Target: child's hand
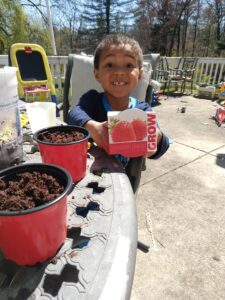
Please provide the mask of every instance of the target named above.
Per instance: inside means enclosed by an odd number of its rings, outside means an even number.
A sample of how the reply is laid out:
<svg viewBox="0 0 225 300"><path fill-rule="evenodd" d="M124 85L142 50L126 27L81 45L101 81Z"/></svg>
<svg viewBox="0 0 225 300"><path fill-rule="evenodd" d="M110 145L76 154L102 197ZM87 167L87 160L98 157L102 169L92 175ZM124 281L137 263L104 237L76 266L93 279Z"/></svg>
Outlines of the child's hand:
<svg viewBox="0 0 225 300"><path fill-rule="evenodd" d="M157 147L161 141L162 137L162 135L161 131L157 128L156 129L156 133ZM151 151L147 152L147 153L146 157L150 157L156 153L157 152L157 148L155 151Z"/></svg>
<svg viewBox="0 0 225 300"><path fill-rule="evenodd" d="M98 147L103 148L107 153L109 148L108 133L108 125L107 121L101 123L93 120L89 120L85 125L85 129L86 127L90 132L93 139L98 146Z"/></svg>

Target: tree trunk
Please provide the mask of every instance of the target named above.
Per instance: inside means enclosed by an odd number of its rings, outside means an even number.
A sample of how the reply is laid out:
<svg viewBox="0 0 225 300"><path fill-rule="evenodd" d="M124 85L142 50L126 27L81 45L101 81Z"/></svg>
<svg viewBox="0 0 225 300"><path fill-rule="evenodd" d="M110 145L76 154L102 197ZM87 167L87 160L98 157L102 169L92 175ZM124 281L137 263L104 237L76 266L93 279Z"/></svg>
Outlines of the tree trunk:
<svg viewBox="0 0 225 300"><path fill-rule="evenodd" d="M110 0L106 0L106 34L109 34L110 32L110 3L111 5Z"/></svg>
<svg viewBox="0 0 225 300"><path fill-rule="evenodd" d="M200 0L197 0L197 11L194 27L194 35L193 40L192 53L192 57L194 57L195 53L196 44L197 34L198 25L198 21L200 14Z"/></svg>

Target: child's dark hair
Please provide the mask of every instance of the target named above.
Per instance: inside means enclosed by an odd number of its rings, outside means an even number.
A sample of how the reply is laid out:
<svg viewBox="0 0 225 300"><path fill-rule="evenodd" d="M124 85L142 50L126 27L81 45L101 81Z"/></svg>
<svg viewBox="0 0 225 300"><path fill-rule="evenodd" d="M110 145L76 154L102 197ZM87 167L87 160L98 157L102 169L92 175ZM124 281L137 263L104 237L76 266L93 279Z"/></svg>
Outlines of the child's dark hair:
<svg viewBox="0 0 225 300"><path fill-rule="evenodd" d="M97 69L99 68L99 64L102 53L106 50L110 48L110 46L115 45L124 45L128 44L131 46L134 53L137 57L137 60L140 68L142 67L143 59L143 53L141 48L138 42L132 38L129 37L121 34L110 34L105 37L98 45L95 51L94 56L94 68Z"/></svg>

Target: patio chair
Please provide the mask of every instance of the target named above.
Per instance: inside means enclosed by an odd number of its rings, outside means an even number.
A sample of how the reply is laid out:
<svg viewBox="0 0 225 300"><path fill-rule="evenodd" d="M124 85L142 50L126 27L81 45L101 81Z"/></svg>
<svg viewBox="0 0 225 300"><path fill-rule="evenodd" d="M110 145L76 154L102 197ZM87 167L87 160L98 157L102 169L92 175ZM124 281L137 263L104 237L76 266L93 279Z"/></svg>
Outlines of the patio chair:
<svg viewBox="0 0 225 300"><path fill-rule="evenodd" d="M28 95L33 95L33 100L36 94L40 94L40 100L45 100L48 93L50 93L52 102L58 104L55 89L53 82L50 68L45 50L39 45L35 44L21 43L16 43L10 46L8 58L9 65L13 66L17 68L18 90L19 98L27 100Z"/></svg>
<svg viewBox="0 0 225 300"><path fill-rule="evenodd" d="M182 94L183 88L184 80L183 76L182 71L180 68L180 59L176 68L173 68L169 67L169 63L168 62L167 57L161 57L161 58L157 66L156 72L157 76L157 80L161 83L163 83L163 93L169 94L171 86L174 85L176 90L178 89L178 85L180 84L180 91Z"/></svg>
<svg viewBox="0 0 225 300"><path fill-rule="evenodd" d="M167 84L169 83L169 78L168 63L166 59L166 57L160 57L156 66L155 75L156 80L162 84L163 86L163 92L164 94L167 88Z"/></svg>
<svg viewBox="0 0 225 300"><path fill-rule="evenodd" d="M63 117L65 122L68 122L68 113L71 106L77 104L82 94L84 94L87 90L91 89L95 89L100 92L102 91L102 86L95 80L93 73L93 56L89 56L70 54L68 60L64 85L63 110ZM128 177L130 181L135 197L136 197L141 177L142 170L145 170L145 159L142 157L136 157L130 159L128 164L125 170ZM138 85L133 91L132 96L145 101L149 99L148 87L151 74L150 67L147 62L144 66L144 76L140 81ZM144 252L148 252L149 246L142 242L138 241L137 247ZM70 85L71 87L71 94L70 91Z"/></svg>
<svg viewBox="0 0 225 300"><path fill-rule="evenodd" d="M175 85L175 90L178 90L178 85L180 85L180 93L183 93L184 82L184 78L182 66L182 58L179 59L176 67L169 67L169 62L168 64L167 58L165 58L167 62L169 75L168 78L169 76L168 92L172 83L173 84Z"/></svg>
<svg viewBox="0 0 225 300"><path fill-rule="evenodd" d="M194 57L190 57L192 58L183 58L182 61L182 75L184 80L183 89L183 94L185 91L187 83L188 85L189 83L191 90L191 94L193 90L193 85L195 69L197 64L198 58Z"/></svg>
<svg viewBox="0 0 225 300"><path fill-rule="evenodd" d="M102 91L102 86L95 80L93 73L93 56L89 56L70 54L68 59L68 63L66 73L64 85L63 110L63 118L65 122L68 122L68 113L71 106L77 104L82 94L86 93L90 89L94 89L100 92ZM144 167L144 159L141 157L130 159L126 171L131 183L134 193L136 193L140 182L141 172ZM147 93L147 89L149 85L149 78L150 74L148 64L145 64L144 69L144 77L140 81L137 87L133 90L132 96L142 100L146 100L149 96ZM71 94L70 91L70 85L71 87Z"/></svg>

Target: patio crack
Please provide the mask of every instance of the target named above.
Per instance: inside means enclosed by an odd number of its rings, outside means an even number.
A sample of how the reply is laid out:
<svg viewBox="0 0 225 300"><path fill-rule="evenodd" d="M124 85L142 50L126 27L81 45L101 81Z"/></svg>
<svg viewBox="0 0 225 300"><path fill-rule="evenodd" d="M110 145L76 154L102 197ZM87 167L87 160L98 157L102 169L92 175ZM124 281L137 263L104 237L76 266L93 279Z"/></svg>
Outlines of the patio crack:
<svg viewBox="0 0 225 300"><path fill-rule="evenodd" d="M155 177L150 180L147 181L142 184L140 184L141 187L155 180L164 176L177 170L180 169L185 166L188 165L193 162L207 155L208 154L205 154L193 160L183 164L173 169L169 170L166 172L160 175Z"/></svg>
<svg viewBox="0 0 225 300"><path fill-rule="evenodd" d="M202 150L193 146L190 146L186 144L180 142L174 141L174 143L178 143L177 144L185 146L193 149L196 150L200 151L206 154L212 155L213 156L217 156L211 153L212 152L213 152L220 149L221 147L222 149L225 145L224 143L223 145L216 148L212 150L207 152L208 151Z"/></svg>
<svg viewBox="0 0 225 300"><path fill-rule="evenodd" d="M208 155L215 156L213 157L217 156L211 153L212 152L213 152L220 149L221 147L222 149L225 145L223 145L208 152L204 151L205 150L200 150L194 147L186 145L181 143L175 142L175 143L183 145L193 149L198 150L204 153L204 154L192 160L181 165L162 174L153 178L152 179L145 182L139 185L141 186L141 187L151 182L168 174L182 168L183 167L192 163Z"/></svg>

